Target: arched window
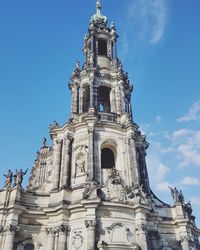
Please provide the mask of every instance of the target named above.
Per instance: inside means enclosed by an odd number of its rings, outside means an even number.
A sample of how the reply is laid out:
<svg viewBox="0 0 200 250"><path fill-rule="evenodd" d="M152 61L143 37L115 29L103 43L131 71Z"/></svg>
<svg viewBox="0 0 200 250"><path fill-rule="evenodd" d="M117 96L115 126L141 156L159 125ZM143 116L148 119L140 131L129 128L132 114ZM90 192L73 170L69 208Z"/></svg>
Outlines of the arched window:
<svg viewBox="0 0 200 250"><path fill-rule="evenodd" d="M84 88L83 93L83 110L84 114L86 112L88 112L90 103L90 90L89 86L88 86Z"/></svg>
<svg viewBox="0 0 200 250"><path fill-rule="evenodd" d="M101 86L100 85L98 92L98 111L100 112L104 112L109 113L110 111L110 93L111 89L109 87Z"/></svg>
<svg viewBox="0 0 200 250"><path fill-rule="evenodd" d="M98 42L98 55L103 56L107 56L107 42L104 40L103 39L99 39Z"/></svg>
<svg viewBox="0 0 200 250"><path fill-rule="evenodd" d="M35 249L33 244L29 244L31 243L27 244L24 246L24 250L34 250Z"/></svg>
<svg viewBox="0 0 200 250"><path fill-rule="evenodd" d="M103 148L101 151L101 168L104 169L111 169L115 167L115 159L113 151L109 148Z"/></svg>

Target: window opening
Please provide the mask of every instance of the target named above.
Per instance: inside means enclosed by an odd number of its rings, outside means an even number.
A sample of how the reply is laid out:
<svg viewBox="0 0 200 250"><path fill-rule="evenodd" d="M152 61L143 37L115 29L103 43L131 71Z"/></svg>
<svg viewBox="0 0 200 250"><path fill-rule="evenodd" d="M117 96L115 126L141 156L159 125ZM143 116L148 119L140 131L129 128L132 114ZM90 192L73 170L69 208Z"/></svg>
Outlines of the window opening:
<svg viewBox="0 0 200 250"><path fill-rule="evenodd" d="M114 154L112 150L108 148L103 148L101 151L101 168L106 169L111 169L115 167L115 161Z"/></svg>
<svg viewBox="0 0 200 250"><path fill-rule="evenodd" d="M34 250L35 249L33 244L26 244L24 248L24 250Z"/></svg>
<svg viewBox="0 0 200 250"><path fill-rule="evenodd" d="M98 55L103 56L107 56L107 42L105 40L99 39L98 42Z"/></svg>
<svg viewBox="0 0 200 250"><path fill-rule="evenodd" d="M86 112L88 112L90 104L90 90L89 86L88 86L84 88L83 99L83 110L84 114Z"/></svg>
<svg viewBox="0 0 200 250"><path fill-rule="evenodd" d="M98 105L99 109L98 107L99 112L103 112L110 113L110 90L111 92L110 88L102 86L99 87L98 96Z"/></svg>

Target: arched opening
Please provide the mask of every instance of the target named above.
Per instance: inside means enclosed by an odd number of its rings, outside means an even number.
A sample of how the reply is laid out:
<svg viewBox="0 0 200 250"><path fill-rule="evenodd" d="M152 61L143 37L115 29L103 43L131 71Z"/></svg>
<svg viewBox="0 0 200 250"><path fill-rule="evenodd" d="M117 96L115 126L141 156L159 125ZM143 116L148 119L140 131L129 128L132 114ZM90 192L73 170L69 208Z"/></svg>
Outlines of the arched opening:
<svg viewBox="0 0 200 250"><path fill-rule="evenodd" d="M29 244L31 243L27 244L24 246L24 250L34 250L35 249L33 244Z"/></svg>
<svg viewBox="0 0 200 250"><path fill-rule="evenodd" d="M98 42L98 55L103 56L107 56L107 42L104 40L103 39L99 39Z"/></svg>
<svg viewBox="0 0 200 250"><path fill-rule="evenodd" d="M88 112L90 104L90 90L89 86L88 86L84 88L83 93L83 111L84 113Z"/></svg>
<svg viewBox="0 0 200 250"><path fill-rule="evenodd" d="M111 169L115 167L115 159L113 151L109 148L103 148L101 151L101 168L104 169Z"/></svg>
<svg viewBox="0 0 200 250"><path fill-rule="evenodd" d="M99 87L98 96L98 110L99 112L103 112L110 113L110 93L111 89L109 87L101 86Z"/></svg>

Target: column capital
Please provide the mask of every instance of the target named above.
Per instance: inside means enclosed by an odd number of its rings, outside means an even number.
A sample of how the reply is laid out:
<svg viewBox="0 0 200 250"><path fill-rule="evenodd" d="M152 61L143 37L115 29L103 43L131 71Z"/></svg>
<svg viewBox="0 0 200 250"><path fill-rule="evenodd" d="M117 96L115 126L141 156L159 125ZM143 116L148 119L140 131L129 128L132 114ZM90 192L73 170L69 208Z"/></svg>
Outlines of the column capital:
<svg viewBox="0 0 200 250"><path fill-rule="evenodd" d="M57 231L56 228L51 228L53 227L49 228L46 228L46 231L47 235L54 236L54 235L56 232Z"/></svg>
<svg viewBox="0 0 200 250"><path fill-rule="evenodd" d="M59 233L62 234L67 234L68 235L70 233L71 229L69 226L63 224L59 226L58 229Z"/></svg>
<svg viewBox="0 0 200 250"><path fill-rule="evenodd" d="M86 228L90 229L94 229L96 225L96 220L85 220L85 224Z"/></svg>
<svg viewBox="0 0 200 250"><path fill-rule="evenodd" d="M5 231L3 232L10 234L8 233L14 234L19 231L20 231L20 227L17 225L9 224L11 225L7 225L3 231Z"/></svg>

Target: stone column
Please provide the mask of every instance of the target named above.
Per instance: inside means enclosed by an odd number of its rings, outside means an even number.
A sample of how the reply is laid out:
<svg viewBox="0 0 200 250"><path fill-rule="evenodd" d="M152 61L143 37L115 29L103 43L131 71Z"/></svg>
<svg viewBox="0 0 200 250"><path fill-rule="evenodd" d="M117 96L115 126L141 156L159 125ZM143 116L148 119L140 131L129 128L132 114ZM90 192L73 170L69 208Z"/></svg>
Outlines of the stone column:
<svg viewBox="0 0 200 250"><path fill-rule="evenodd" d="M131 174L130 178L132 183L130 184L138 185L139 183L139 176L137 160L136 149L133 135L130 135L132 136L128 139L129 141L128 140L129 152L129 159L130 163L129 161L130 166Z"/></svg>
<svg viewBox="0 0 200 250"><path fill-rule="evenodd" d="M94 109L94 81L96 80L92 79L90 82L90 109Z"/></svg>
<svg viewBox="0 0 200 250"><path fill-rule="evenodd" d="M61 186L64 187L69 187L69 181L70 175L69 177L70 172L70 168L71 166L70 162L71 158L71 145L73 138L69 135L68 134L65 138L65 140L63 146L63 156L62 169L62 173L61 182L62 182Z"/></svg>
<svg viewBox="0 0 200 250"><path fill-rule="evenodd" d="M88 174L90 179L93 180L94 178L94 127L89 127L88 131L89 135L89 148L88 152L89 150L88 155Z"/></svg>
<svg viewBox="0 0 200 250"><path fill-rule="evenodd" d="M53 189L57 189L59 188L60 176L61 160L61 156L62 144L62 140L57 140L59 139L55 140L53 150L53 162L54 174L54 178Z"/></svg>
<svg viewBox="0 0 200 250"><path fill-rule="evenodd" d="M53 228L49 228L48 230L47 228L47 233L48 237L47 241L46 250L54 250L55 238L55 230Z"/></svg>
<svg viewBox="0 0 200 250"><path fill-rule="evenodd" d="M190 241L190 237L186 236L182 236L184 237L181 237L181 245L183 250L190 250L190 246L189 241Z"/></svg>
<svg viewBox="0 0 200 250"><path fill-rule="evenodd" d="M13 248L15 233L20 229L18 225L12 225L12 224L8 226L7 227L5 231L5 239L4 248L2 249L9 250L13 250Z"/></svg>
<svg viewBox="0 0 200 250"><path fill-rule="evenodd" d="M83 89L84 88L80 87L79 92L79 114L82 114L83 112Z"/></svg>
<svg viewBox="0 0 200 250"><path fill-rule="evenodd" d="M95 237L96 239L95 235L96 221L92 220L86 220L85 223L85 225L87 229L87 250L94 250L95 248Z"/></svg>
<svg viewBox="0 0 200 250"><path fill-rule="evenodd" d="M120 93L121 99L120 97L121 101L121 109L122 113L125 113L125 95L123 86L122 85L120 89Z"/></svg>
<svg viewBox="0 0 200 250"><path fill-rule="evenodd" d="M58 250L68 250L67 245L67 236L69 228L68 226L62 225L60 226L59 227L59 235L58 246Z"/></svg>
<svg viewBox="0 0 200 250"><path fill-rule="evenodd" d="M117 52L116 41L114 38L113 43L113 60L116 60L117 58Z"/></svg>
<svg viewBox="0 0 200 250"><path fill-rule="evenodd" d="M75 85L73 85L72 88L72 97L71 106L72 114L77 114L78 104L78 87Z"/></svg>
<svg viewBox="0 0 200 250"><path fill-rule="evenodd" d="M138 161L140 172L140 179L143 185L144 190L149 194L150 192L149 180L148 175L146 163L146 158L145 160L146 155L146 151L144 147L143 146L139 146L138 148L137 146L138 157Z"/></svg>
<svg viewBox="0 0 200 250"><path fill-rule="evenodd" d="M120 89L118 84L115 89L116 101L116 110L117 114L121 114L121 106L120 93Z"/></svg>
<svg viewBox="0 0 200 250"><path fill-rule="evenodd" d="M140 224L138 224L136 228L137 235L138 241L139 246L143 249L141 250L148 250L147 234L147 225L144 223Z"/></svg>

